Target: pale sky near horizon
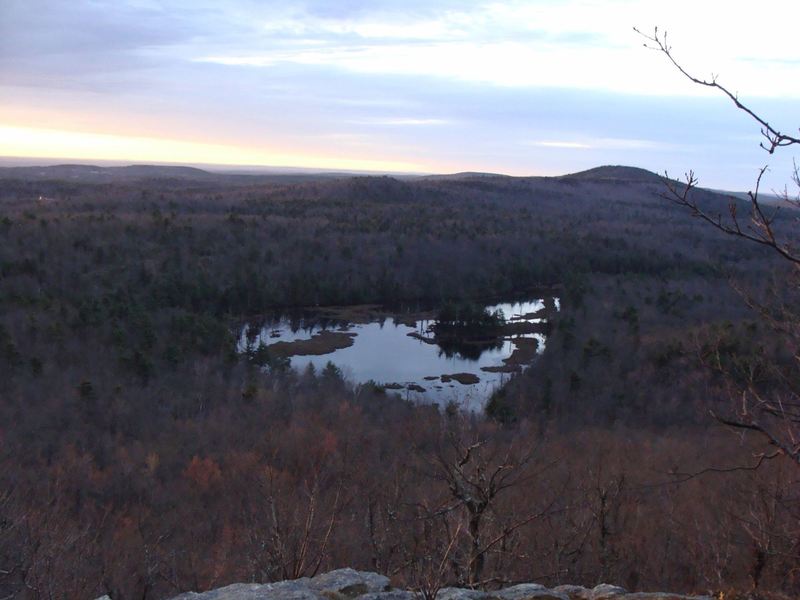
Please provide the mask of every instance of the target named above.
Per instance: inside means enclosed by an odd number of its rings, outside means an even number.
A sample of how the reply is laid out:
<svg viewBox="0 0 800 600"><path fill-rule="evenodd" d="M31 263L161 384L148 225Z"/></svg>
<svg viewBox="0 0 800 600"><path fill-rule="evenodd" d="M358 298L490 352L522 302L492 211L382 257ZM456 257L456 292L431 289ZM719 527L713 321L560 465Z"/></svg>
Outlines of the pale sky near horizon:
<svg viewBox="0 0 800 600"><path fill-rule="evenodd" d="M42 165L53 159L314 167L328 169L429 172L488 171L520 175L554 175L606 164L627 164L677 176L693 168L708 187L749 189L760 166L771 163L770 185L776 189L789 179L793 155L785 150L772 158L759 148L758 128L727 100L685 81L659 53L646 50L633 28L667 30L675 54L688 69L704 78L712 73L778 126L796 135L800 123L800 44L796 43L799 1L766 0L758 4L709 0L556 0L485 2L441 0L305 1L207 0L0 0L0 156L28 157Z"/></svg>

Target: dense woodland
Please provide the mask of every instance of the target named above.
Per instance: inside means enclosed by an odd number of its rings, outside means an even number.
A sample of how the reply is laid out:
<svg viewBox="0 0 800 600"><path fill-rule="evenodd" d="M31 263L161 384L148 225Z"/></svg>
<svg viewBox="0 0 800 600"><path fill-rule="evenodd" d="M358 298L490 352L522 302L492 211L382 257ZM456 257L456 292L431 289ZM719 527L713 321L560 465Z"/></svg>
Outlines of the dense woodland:
<svg viewBox="0 0 800 600"><path fill-rule="evenodd" d="M0 180L0 598L161 598L238 581L272 581L344 566L384 572L400 584L424 591L446 583L490 588L519 580L590 585L606 581L637 589L796 597L800 592L800 468L779 457L747 470L764 447L761 437L731 432L710 416L731 409L740 377L769 394L787 384L780 366L793 361L794 351L748 307L748 298L775 298L771 283L785 278L785 266L768 250L723 235L664 198L664 180L645 171L611 167L557 179L468 175L425 178L352 177L235 179L184 177L98 181L11 178ZM464 413L456 407L413 405L377 386L346 381L336 367L298 373L235 353L240 323L300 307L376 303L397 308L524 298L545 286L562 299L544 355L491 399L484 414ZM696 189L694 199L710 211L726 209L728 198ZM774 226L788 232L794 217L787 210Z"/></svg>

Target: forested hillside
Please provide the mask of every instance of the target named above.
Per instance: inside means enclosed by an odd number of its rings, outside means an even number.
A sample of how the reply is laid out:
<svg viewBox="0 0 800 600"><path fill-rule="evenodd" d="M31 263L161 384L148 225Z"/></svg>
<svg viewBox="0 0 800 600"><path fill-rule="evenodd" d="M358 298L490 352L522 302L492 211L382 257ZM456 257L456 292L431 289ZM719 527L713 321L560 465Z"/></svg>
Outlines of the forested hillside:
<svg viewBox="0 0 800 600"><path fill-rule="evenodd" d="M238 581L277 581L346 566L388 574L397 585L420 588L436 578L448 584L499 587L522 581L593 585L610 580L631 589L664 589L702 593L760 591L792 597L800 592L798 470L778 459L747 470L763 447L760 439L731 434L708 414L729 407L731 372L769 391L785 385L767 366L794 360L746 306L746 295L767 296L785 268L766 250L725 237L663 198L664 180L650 173L615 166L557 178L516 178L475 174L434 178L322 177L262 180L147 175L100 183L35 177L0 179L0 597L163 598ZM555 291L561 302L544 354L491 399L484 414L410 403L377 386L349 381L333 366L320 372L265 368L235 351L240 324L309 306L379 304L398 311L453 302L520 299L541 288ZM728 197L695 189L696 200L710 211L727 211ZM786 210L775 223L786 230L795 216Z"/></svg>

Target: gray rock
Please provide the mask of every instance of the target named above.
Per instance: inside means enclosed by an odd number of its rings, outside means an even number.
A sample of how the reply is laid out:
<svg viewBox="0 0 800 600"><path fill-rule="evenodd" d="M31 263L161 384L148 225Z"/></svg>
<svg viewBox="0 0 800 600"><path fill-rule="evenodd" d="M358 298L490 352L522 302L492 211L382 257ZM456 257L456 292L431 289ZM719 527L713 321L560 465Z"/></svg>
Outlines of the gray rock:
<svg viewBox="0 0 800 600"><path fill-rule="evenodd" d="M535 583L523 583L504 588L492 593L500 597L517 598L520 594L524 594L531 591L537 591L547 589L543 585Z"/></svg>
<svg viewBox="0 0 800 600"><path fill-rule="evenodd" d="M325 597L320 591L312 588L310 578L302 578L294 580L289 580L262 585L261 592L265 595L256 597L267 600L318 600Z"/></svg>
<svg viewBox="0 0 800 600"><path fill-rule="evenodd" d="M591 593L590 600L604 600L627 594L627 590L621 587L603 583L598 585L592 589Z"/></svg>
<svg viewBox="0 0 800 600"><path fill-rule="evenodd" d="M389 578L375 573L367 572L360 572L350 568L343 568L313 577L308 584L311 589L321 592L332 592L348 598L354 598L361 595L389 591L391 588Z"/></svg>
<svg viewBox="0 0 800 600"><path fill-rule="evenodd" d="M570 600L590 600L591 596L592 590L578 585L560 585L553 588L553 590L567 595Z"/></svg>
<svg viewBox="0 0 800 600"><path fill-rule="evenodd" d="M460 588L454 588L450 587L441 589L436 596L436 600L490 600L494 597L482 591Z"/></svg>
<svg viewBox="0 0 800 600"><path fill-rule="evenodd" d="M173 600L344 600L354 598L363 594L384 592L390 589L388 577L372 573L360 572L347 568L319 575L313 578L304 578L265 584L236 584L203 593L189 593L178 596ZM400 600L398 599L386 598L385 600Z"/></svg>
<svg viewBox="0 0 800 600"><path fill-rule="evenodd" d="M278 584L235 584L202 593L190 592L178 596L172 600L308 600L321 600L321 596L301 584L293 585L283 585L291 582L282 582Z"/></svg>
<svg viewBox="0 0 800 600"><path fill-rule="evenodd" d="M311 577L265 584L239 583L202 593L190 592L179 595L171 600L420 600L421 594L410 591L392 589L388 578L382 575L345 568ZM574 585L561 585L551 589L535 583L524 583L493 592L451 587L439 590L436 600L714 600L709 596L691 596L664 592L628 593L624 588L608 584L601 584L592 589ZM107 595L95 600L111 600Z"/></svg>
<svg viewBox="0 0 800 600"><path fill-rule="evenodd" d="M315 592L314 590L300 588L296 589L285 589L274 589L266 590L263 596L258 596L259 600L290 600L330 600L330 598L324 594ZM240 600L238 597L236 600Z"/></svg>
<svg viewBox="0 0 800 600"><path fill-rule="evenodd" d="M501 600L570 600L569 596L554 590L551 590L539 584L531 583L525 583L505 588L491 594Z"/></svg>
<svg viewBox="0 0 800 600"><path fill-rule="evenodd" d="M646 593L641 592L637 593L630 593L624 596L624 600L713 600L713 597L709 596L693 596L676 594L664 592L652 592Z"/></svg>
<svg viewBox="0 0 800 600"><path fill-rule="evenodd" d="M415 600L420 597L416 594L412 592L403 590L392 590L384 592L370 593L358 596L357 600Z"/></svg>

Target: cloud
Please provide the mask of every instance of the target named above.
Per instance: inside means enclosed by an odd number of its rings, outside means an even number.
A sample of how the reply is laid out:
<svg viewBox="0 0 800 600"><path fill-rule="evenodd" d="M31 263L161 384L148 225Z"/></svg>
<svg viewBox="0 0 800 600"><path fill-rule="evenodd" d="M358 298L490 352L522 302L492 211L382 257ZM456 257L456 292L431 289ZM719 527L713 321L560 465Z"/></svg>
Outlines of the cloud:
<svg viewBox="0 0 800 600"><path fill-rule="evenodd" d="M642 40L631 31L634 24L646 29L655 24L676 28L682 35L679 51L702 73L709 63L732 81L738 81L738 90L754 95L800 96L800 80L793 76L794 65L784 60L788 43L752 29L750 12L712 1L699 5L688 0L676 0L666 9L645 1L610 0L602 3L590 0L566 0L559 2L478 2L465 8L443 7L433 1L424 13L418 7L383 1L369 10L359 3L358 9L317 13L300 3L259 24L265 36L245 39L242 43L195 55L192 60L234 66L269 68L279 64L311 65L369 75L377 74L462 80L500 86L593 89L645 95L662 94L702 95L710 92L687 83L664 61L640 48ZM756 56L740 57L743 36L760 49ZM726 15L726 30L710 27L723 9ZM780 90L768 84L768 77L783 82ZM791 4L780 2L781 9L798 12Z"/></svg>
<svg viewBox="0 0 800 600"><path fill-rule="evenodd" d="M657 170L681 172L691 167L735 180L746 177L736 166L762 160L756 143L750 153L751 123L721 98L687 83L656 53L645 51L632 28L657 25L669 29L676 53L699 75L713 71L787 131L796 126L796 101L800 94L794 26L799 10L795 2L776 0L763 10L772 17L769 28L752 27L752 8L716 1L675 0L667 4L636 0L519 0L460 2L445 0L315 0L284 2L269 0L0 0L0 126L21 128L40 145L48 141L33 130L45 129L87 135L112 135L120 146L141 157L147 143L125 144L125 138L144 138L159 155L168 156L163 140L169 140L178 157L207 155L208 146L233 149L227 156L256 163L277 155L308 162L342 156L391 164L410 163L433 171L492 170L520 174L565 172L602 163L634 163ZM107 138L75 137L105 152ZM33 151L19 134L15 143Z"/></svg>
<svg viewBox="0 0 800 600"><path fill-rule="evenodd" d="M530 145L551 148L576 149L588 149L593 146L583 143L576 142L556 141L538 141L536 142L531 142Z"/></svg>
<svg viewBox="0 0 800 600"><path fill-rule="evenodd" d="M50 129L13 127L0 125L0 155L20 157L32 156L89 160L128 160L144 162L175 162L179 156L178 162L201 164L236 165L303 166L317 168L388 171L424 172L424 168L420 164L387 158L360 156L317 156L308 152L286 151L279 148L251 148L209 143L194 143L178 140L137 136L122 136ZM47 148L47 154L41 155L41 148Z"/></svg>
<svg viewBox="0 0 800 600"><path fill-rule="evenodd" d="M697 95L707 92L682 80L665 62L639 48L641 40L631 31L634 25L647 29L657 24L678 34L675 50L702 74L709 65L744 94L800 97L800 83L793 60L794 36L778 35L800 11L792 1L776 0L771 8L783 18L767 31L752 27L751 11L713 0L702 3L676 0L665 7L641 0L560 0L457 3L444 0L426 2L393 0L329 2L318 1L294 2L235 0L223 4L209 0L174 0L168 4L146 0L46 0L5 0L0 6L0 84L96 88L100 91L160 80L166 69L180 70L186 61L226 66L271 69L278 65L313 66L359 74L433 78L509 87L544 87L607 90L619 93ZM726 16L725 29L715 26L722 10Z"/></svg>
<svg viewBox="0 0 800 600"><path fill-rule="evenodd" d="M352 124L361 125L389 126L394 127L406 127L433 126L446 125L452 122L446 119L426 118L374 118L372 119L367 119L351 121Z"/></svg>
<svg viewBox="0 0 800 600"><path fill-rule="evenodd" d="M579 141L561 141L539 140L525 143L528 145L551 148L576 149L617 150L663 150L677 146L651 140L615 138L596 138L592 139L586 139Z"/></svg>

